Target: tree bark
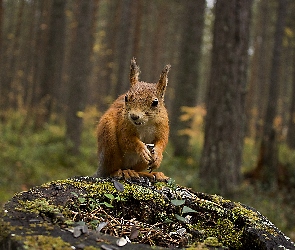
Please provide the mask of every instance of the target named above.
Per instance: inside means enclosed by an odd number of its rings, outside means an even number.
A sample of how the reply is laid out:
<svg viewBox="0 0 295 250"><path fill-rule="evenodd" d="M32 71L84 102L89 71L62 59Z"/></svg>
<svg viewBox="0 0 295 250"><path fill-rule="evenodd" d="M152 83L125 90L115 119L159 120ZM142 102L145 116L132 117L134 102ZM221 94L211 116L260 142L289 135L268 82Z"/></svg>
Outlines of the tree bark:
<svg viewBox="0 0 295 250"><path fill-rule="evenodd" d="M3 100L3 98L4 98L2 93L3 91L3 87L1 83L2 74L3 64L3 54L4 50L3 45L3 19L4 13L3 2L4 1L0 0L0 99ZM0 100L0 107L2 106ZM3 114L0 114L0 119L2 115Z"/></svg>
<svg viewBox="0 0 295 250"><path fill-rule="evenodd" d="M282 43L284 34L285 20L287 8L287 0L280 0L278 3L277 15L276 30L275 30L273 54L269 87L268 102L264 120L263 135L260 147L260 160L257 165L257 169L261 169L261 178L264 189L275 189L277 184L276 182L277 178L278 164L278 151L277 146L276 131L274 125L274 120L277 113L277 109L279 93L279 78L281 61L282 47Z"/></svg>
<svg viewBox="0 0 295 250"><path fill-rule="evenodd" d="M286 142L289 148L294 149L295 149L295 56L294 58L295 52L295 46L293 49L293 77L292 82L291 101L289 111L288 131L287 133Z"/></svg>
<svg viewBox="0 0 295 250"><path fill-rule="evenodd" d="M15 30L13 34L13 38L14 38L8 46L8 53L5 54L9 57L7 59L7 63L5 71L3 71L3 76L1 80L2 98L1 102L2 104L2 109L11 108L11 107L16 108L15 101L15 94L14 96L15 87L13 84L13 76L17 73L16 66L17 61L20 51L21 35L21 31L24 24L23 17L24 13L25 1L21 0L19 5L16 19Z"/></svg>
<svg viewBox="0 0 295 250"><path fill-rule="evenodd" d="M4 1L0 0L0 68L1 66L1 60L2 50L3 34L3 11L4 13L3 8L3 2ZM1 92L1 88L0 90Z"/></svg>
<svg viewBox="0 0 295 250"><path fill-rule="evenodd" d="M247 90L246 101L246 136L257 139L261 137L263 114L264 114L268 96L267 89L271 65L270 61L271 57L272 39L268 38L273 35L273 25L269 21L273 13L270 8L270 1L266 0L261 0L257 7L259 15L256 15L256 21L253 25L254 32L253 39L253 54L250 65L249 74L250 72Z"/></svg>
<svg viewBox="0 0 295 250"><path fill-rule="evenodd" d="M46 44L47 38L47 28L49 24L47 20L49 15L49 10L50 2L48 1L37 1L37 12L40 12L40 15L36 15L36 21L35 25L40 28L37 29L34 40L32 40L32 46L34 47L32 55L32 68L31 66L32 77L31 75L32 80L30 94L31 96L28 101L28 105L31 110L35 112L35 109L39 106L38 99L40 95L40 84L41 80L42 72L44 72L44 58L46 49L47 42Z"/></svg>
<svg viewBox="0 0 295 250"><path fill-rule="evenodd" d="M189 137L185 134L181 134L183 130L190 128L190 121L181 121L180 117L182 113L181 108L185 106L191 107L196 105L197 101L197 94L199 82L199 65L202 43L202 38L204 23L204 13L206 4L206 0L201 0L197 1L193 0L187 0L185 3L185 8L183 14L183 20L185 20L182 31L182 37L179 60L178 73L175 86L175 96L172 105L172 109L170 118L171 124L171 138L174 148L174 155L179 156L188 156L192 153L189 148Z"/></svg>
<svg viewBox="0 0 295 250"><path fill-rule="evenodd" d="M116 83L115 96L118 96L128 90L129 86L129 67L132 56L131 54L133 45L132 41L134 41L133 37L134 33L133 30L134 22L133 17L134 19L134 13L132 12L132 8L135 3L135 0L120 0L121 15L119 25L117 41L117 66L116 71L117 79Z"/></svg>
<svg viewBox="0 0 295 250"><path fill-rule="evenodd" d="M143 12L143 0L137 0L135 5L134 3L134 5L136 12L135 24L134 31L134 38L133 45L134 43L133 50L133 56L137 59L140 53L140 42L142 26Z"/></svg>
<svg viewBox="0 0 295 250"><path fill-rule="evenodd" d="M76 0L77 7L76 22L76 27L73 33L70 60L69 92L67 109L66 120L66 136L73 144L71 148L71 153L78 154L80 146L82 129L82 113L85 107L85 96L84 96L89 77L91 50L92 52L91 43L91 28L93 11L92 10L92 5L93 1L82 1Z"/></svg>
<svg viewBox="0 0 295 250"><path fill-rule="evenodd" d="M244 104L247 75L249 31L252 1L234 0L217 0L215 10L215 16L213 46L211 68L211 72L207 98L207 111L205 127L205 135L204 146L201 159L200 174L200 180L202 185L205 189L220 193L224 195L228 195L235 191L241 180L241 167L244 133L245 115Z"/></svg>
<svg viewBox="0 0 295 250"><path fill-rule="evenodd" d="M105 22L105 30L107 30L106 34L102 41L103 50L100 54L99 60L97 60L97 75L98 81L96 82L96 89L94 95L96 99L96 102L100 111L104 111L108 108L111 99L116 99L117 96L114 95L114 70L116 46L116 39L114 39L118 30L119 22L119 17L118 13L120 2L118 1L109 1L106 6L107 10L105 15L99 18L104 18Z"/></svg>
<svg viewBox="0 0 295 250"><path fill-rule="evenodd" d="M40 87L40 92L38 93L37 100L38 105L37 110L35 121L35 126L39 129L43 127L46 122L48 122L52 111L53 102L57 92L56 89L61 86L62 76L62 70L64 55L65 27L66 22L65 15L65 10L66 2L63 0L53 0L51 10L49 29L49 35L46 48L46 53L44 59L44 63L43 74L41 78Z"/></svg>
<svg viewBox="0 0 295 250"><path fill-rule="evenodd" d="M295 61L294 52L293 55L293 77L291 101L289 116L288 130L287 137L287 144L291 149L295 149ZM294 51L295 53L295 49L293 49Z"/></svg>

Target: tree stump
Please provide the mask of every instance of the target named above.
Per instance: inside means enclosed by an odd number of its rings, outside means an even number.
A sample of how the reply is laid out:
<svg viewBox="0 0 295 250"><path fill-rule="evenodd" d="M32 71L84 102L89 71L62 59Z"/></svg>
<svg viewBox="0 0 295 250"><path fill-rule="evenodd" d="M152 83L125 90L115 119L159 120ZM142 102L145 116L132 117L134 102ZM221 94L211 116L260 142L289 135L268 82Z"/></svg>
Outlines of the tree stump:
<svg viewBox="0 0 295 250"><path fill-rule="evenodd" d="M286 249L295 249L294 243L280 231L266 218L256 210L245 205L227 200L219 196L196 192L184 187L177 185L171 180L164 182L152 182L148 179L142 178L127 181L109 178L76 177L71 179L53 181L17 194L9 201L5 205L0 221L0 249L107 249L150 249L175 248L191 246L195 249L278 249L282 246Z"/></svg>

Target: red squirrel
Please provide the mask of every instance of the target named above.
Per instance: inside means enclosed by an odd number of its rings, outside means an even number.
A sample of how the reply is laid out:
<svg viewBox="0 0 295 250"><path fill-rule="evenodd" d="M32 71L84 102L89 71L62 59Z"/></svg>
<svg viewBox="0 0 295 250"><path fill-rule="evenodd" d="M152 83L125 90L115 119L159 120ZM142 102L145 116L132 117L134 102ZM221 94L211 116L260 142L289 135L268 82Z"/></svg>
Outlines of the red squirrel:
<svg viewBox="0 0 295 250"><path fill-rule="evenodd" d="M169 179L161 172L151 172L160 166L163 157L163 153L168 141L169 130L168 115L164 103L164 96L168 80L167 76L171 65L166 65L161 74L158 83L150 83L139 81L139 77L140 71L133 57L130 67L130 88L128 92L118 97L101 118L97 127L98 157L98 168L95 177L102 177L113 176L122 177L126 179L134 177L146 176L152 179L161 180ZM149 170L149 172L144 171Z"/></svg>

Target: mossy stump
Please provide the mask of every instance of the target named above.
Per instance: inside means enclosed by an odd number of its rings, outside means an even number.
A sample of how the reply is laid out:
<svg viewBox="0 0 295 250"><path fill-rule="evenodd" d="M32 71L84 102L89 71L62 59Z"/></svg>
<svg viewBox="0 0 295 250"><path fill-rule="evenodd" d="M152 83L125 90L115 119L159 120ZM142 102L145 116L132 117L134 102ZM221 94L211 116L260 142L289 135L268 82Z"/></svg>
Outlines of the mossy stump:
<svg viewBox="0 0 295 250"><path fill-rule="evenodd" d="M110 178L99 179L90 177L76 177L70 179L54 181L17 194L9 201L5 205L0 221L0 249L86 249L149 249L176 248L187 247L191 249L295 249L294 243L280 231L266 218L254 209L239 203L228 201L219 196L195 192L187 188L176 185L173 181L163 182L151 182L145 178L126 181Z"/></svg>

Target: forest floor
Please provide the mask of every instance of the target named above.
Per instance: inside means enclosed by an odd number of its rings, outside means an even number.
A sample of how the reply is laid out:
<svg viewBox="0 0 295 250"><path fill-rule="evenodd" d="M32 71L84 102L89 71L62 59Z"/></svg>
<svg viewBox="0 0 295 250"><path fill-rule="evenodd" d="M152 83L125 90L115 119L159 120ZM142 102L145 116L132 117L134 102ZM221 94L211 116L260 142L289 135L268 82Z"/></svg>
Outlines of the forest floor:
<svg viewBox="0 0 295 250"><path fill-rule="evenodd" d="M95 128L97 121L96 116L91 111L85 115L81 149L80 155L73 156L69 154L68 145L65 135L65 128L62 124L54 123L48 124L44 130L35 131L32 124L24 124L24 116L20 113L14 112L10 114L8 119L0 124L0 173L1 177L0 184L0 204L1 206L12 197L15 193L27 190L35 186L54 180L64 179L76 176L90 176L94 174L97 166L96 161L96 147ZM265 192L257 185L250 184L250 182L243 182L240 189L234 196L228 198L245 204L253 207L259 211L278 227L282 231L295 242L295 216L294 212L295 206L295 201L294 196L290 190L282 190L275 192ZM175 180L177 184L191 188L195 191L203 192L197 181L198 163L201 152L201 141L195 144L195 158L186 160L173 157L172 154L171 146L169 145L164 155L164 159L160 170ZM244 168L248 169L252 167L256 159L254 155L257 150L254 143L250 140L246 140L245 144L244 161Z"/></svg>

